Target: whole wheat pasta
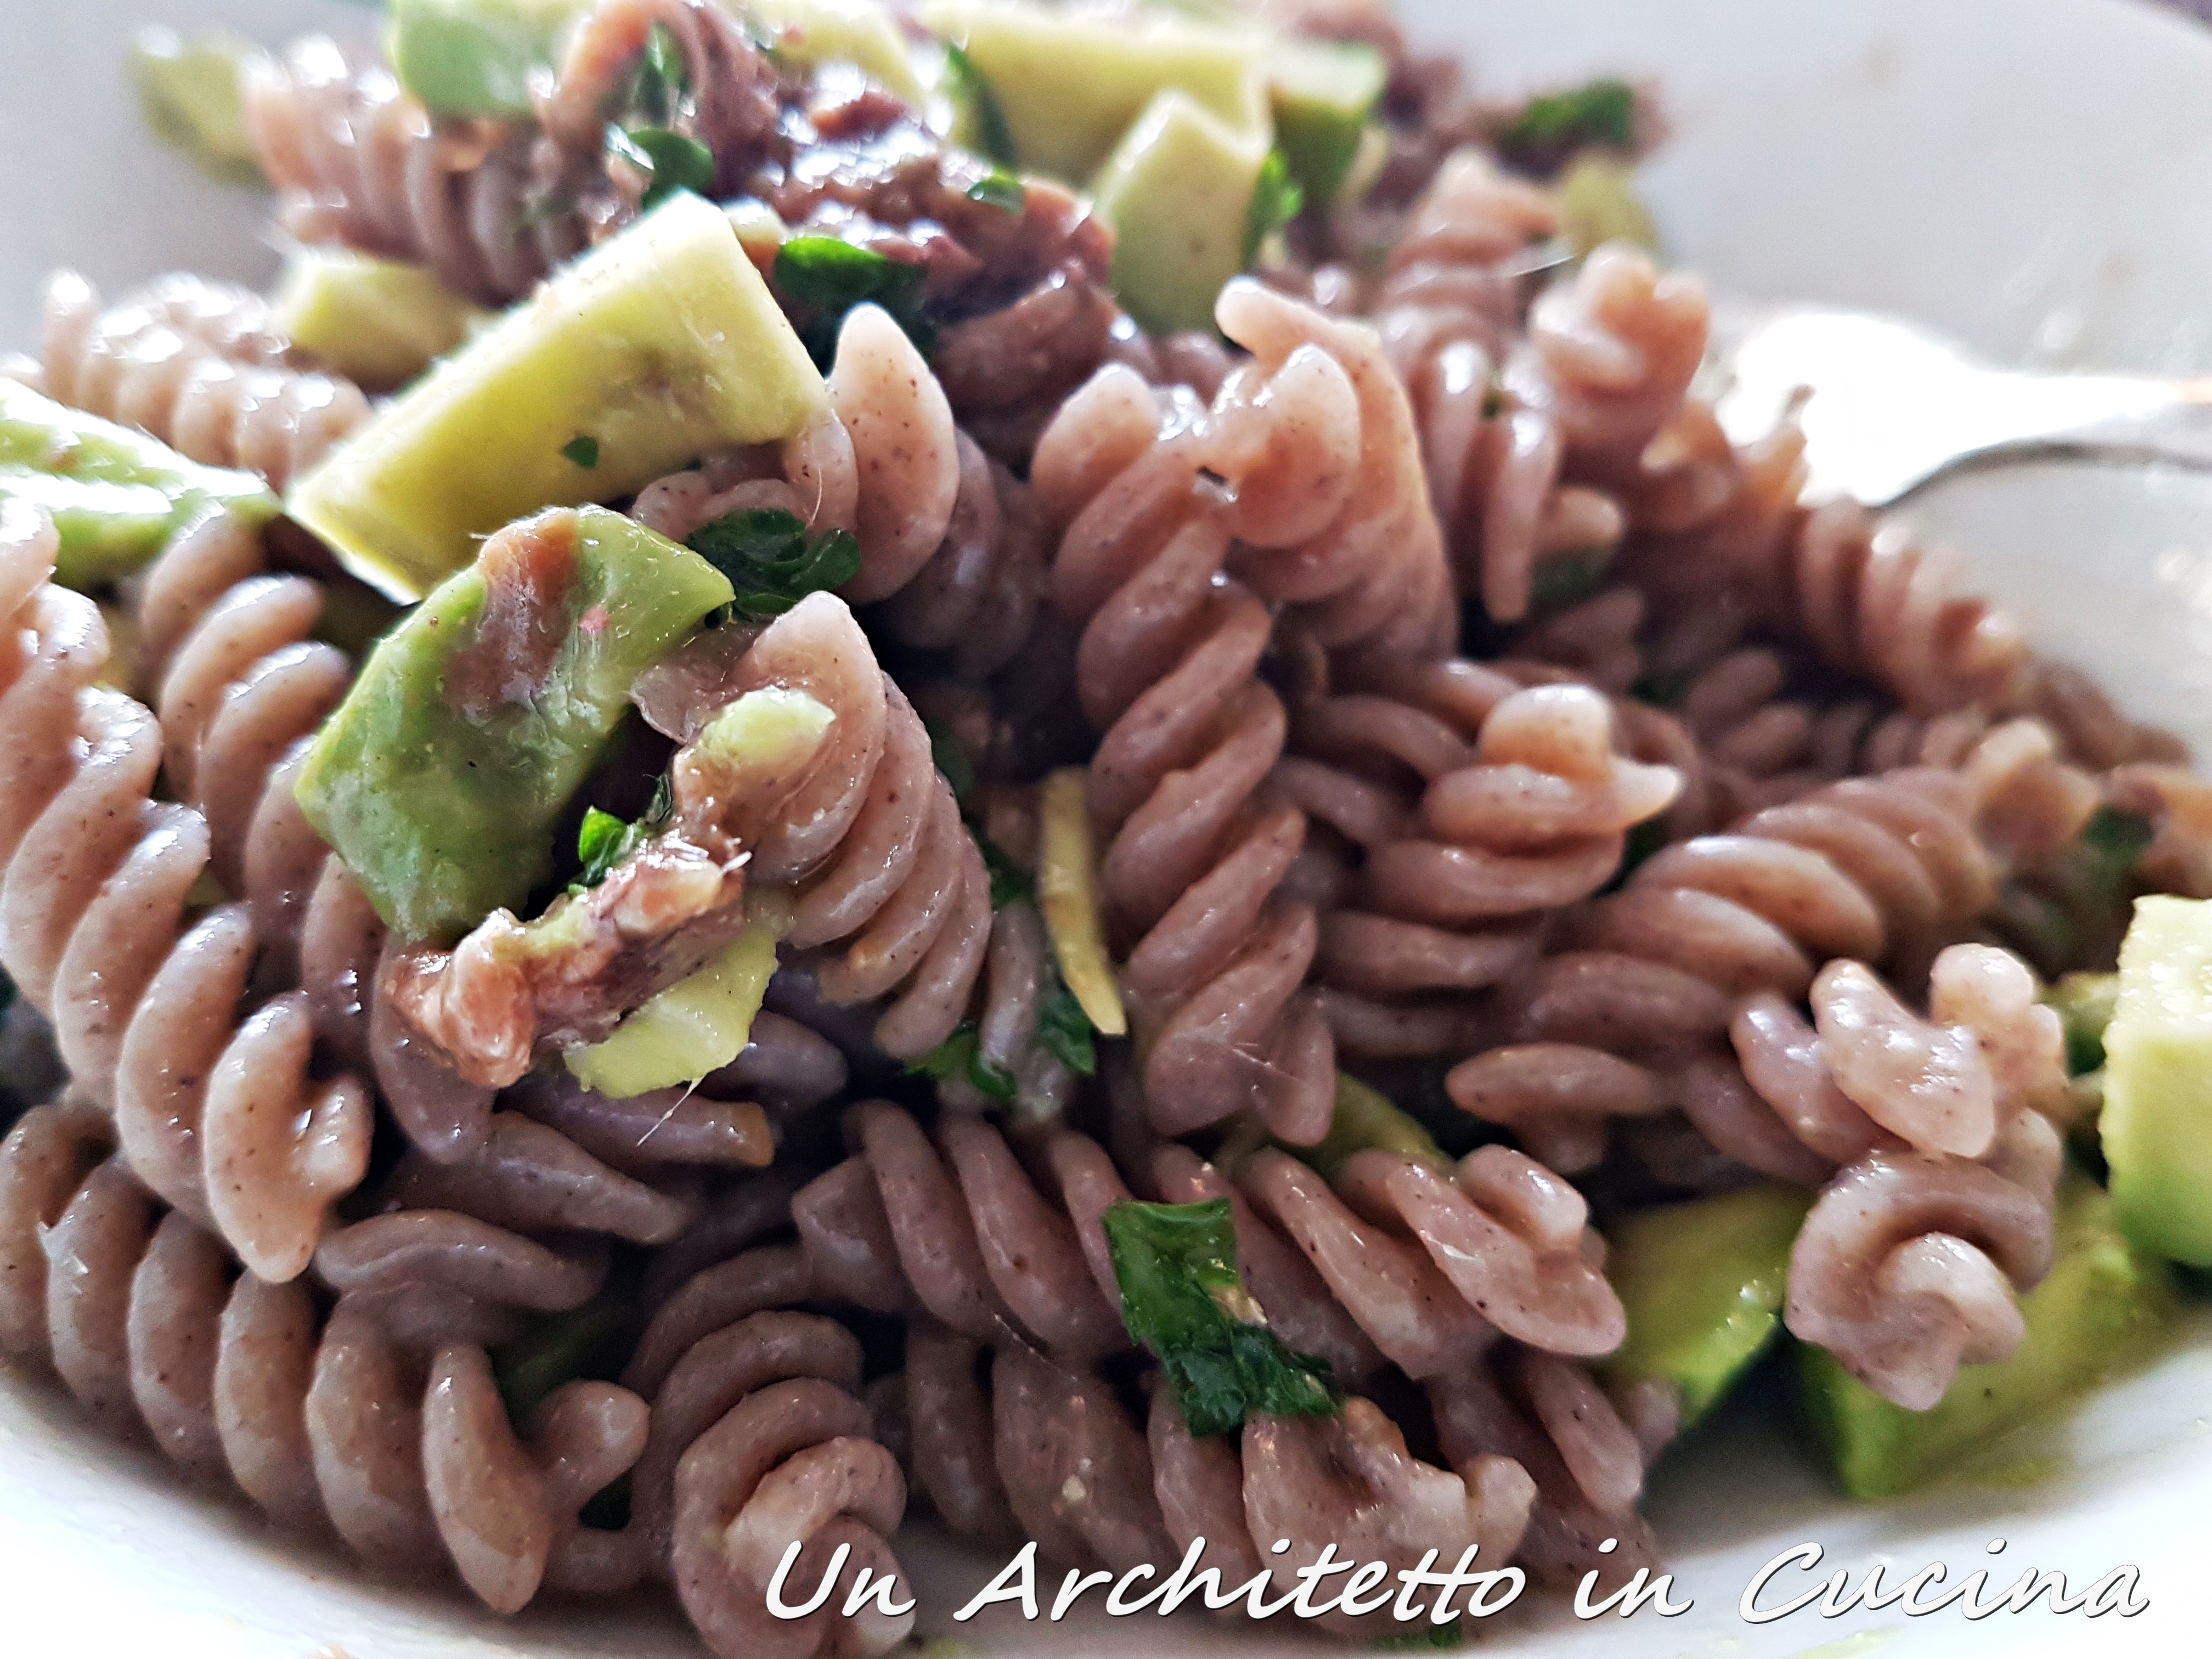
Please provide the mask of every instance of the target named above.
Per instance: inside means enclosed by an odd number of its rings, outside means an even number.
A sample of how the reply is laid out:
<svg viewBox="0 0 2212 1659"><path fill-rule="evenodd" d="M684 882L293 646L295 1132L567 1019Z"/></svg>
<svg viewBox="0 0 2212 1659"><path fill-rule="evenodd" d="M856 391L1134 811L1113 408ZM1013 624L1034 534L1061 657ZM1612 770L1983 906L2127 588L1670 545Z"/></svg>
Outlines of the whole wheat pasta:
<svg viewBox="0 0 2212 1659"><path fill-rule="evenodd" d="M1566 553L1608 553L1621 537L1622 515L1603 492L1559 482L1562 451L1557 423L1541 409L1522 407L1504 397L1499 377L1519 322L1521 276L1516 258L1557 229L1555 209L1547 194L1505 174L1480 149L1464 149L1446 157L1391 253L1389 270L1375 298L1375 323L1413 402L1432 501L1450 544L1461 588L1480 596L1488 615L1501 622L1518 621L1528 612L1534 572L1543 561Z"/></svg>
<svg viewBox="0 0 2212 1659"><path fill-rule="evenodd" d="M1200 1536L1207 1541L1198 1566L1218 1570L1225 1590L1248 1583L1267 1566L1279 1587L1332 1544L1358 1559L1410 1565L1429 1550L1456 1561L1471 1544L1481 1563L1503 1565L1517 1547L1534 1487L1510 1458L1479 1456L1452 1470L1411 1456L1399 1430L1371 1401L1354 1396L1329 1420L1251 1418L1236 1438L1194 1439L1168 1389L1153 1382L1147 1425L1142 1429L1099 1376L1047 1362L1012 1342L992 1352L988 1390L976 1379L977 1346L926 1321L910 1340L905 1384L918 1482L954 1529L985 1538L1031 1537L1047 1560L1121 1572L1143 1564L1161 1573ZM1364 1622L1338 1613L1322 1624L1350 1634ZM1257 1538L1288 1540L1287 1553L1261 1553Z"/></svg>
<svg viewBox="0 0 2212 1659"><path fill-rule="evenodd" d="M528 131L442 131L382 65L355 65L327 36L309 36L294 43L280 59L258 58L242 71L246 118L262 167L280 193L279 222L289 233L307 243L339 243L384 257L428 264L451 289L486 303L503 303L528 292L542 276L587 245L585 216L561 205L563 169L558 155L546 155Z"/></svg>
<svg viewBox="0 0 2212 1659"><path fill-rule="evenodd" d="M173 273L112 307L103 307L96 289L76 272L63 271L50 279L45 290L42 352L45 388L56 400L149 432L198 461L257 471L279 493L369 416L369 402L358 386L344 378L295 364L288 341L270 327L265 304L251 291Z"/></svg>
<svg viewBox="0 0 2212 1659"><path fill-rule="evenodd" d="M1305 820L1293 807L1256 812L1259 789L1282 749L1285 720L1279 698L1254 675L1272 627L1261 598L1224 574L1231 529L1199 476L1210 448L1203 416L1190 395L1158 397L1133 370L1108 367L1071 398L1040 442L1033 478L1048 520L1063 526L1053 570L1054 608L1081 624L1075 675L1085 715L1103 737L1089 769L1091 820L1105 845L1100 878L1109 926L1127 957L1122 980L1149 1051L1146 1096L1162 1129L1186 1129L1222 1119L1249 1102L1279 1134L1310 1142L1324 1132L1334 1063L1326 1027L1298 989L1314 951L1313 912L1273 897L1300 848ZM1315 353L1305 361L1325 382L1334 375L1352 417L1351 394L1333 360Z"/></svg>
<svg viewBox="0 0 2212 1659"><path fill-rule="evenodd" d="M447 1235L415 1255L400 1279L365 1268L327 1311L302 1282L277 1285L237 1270L220 1243L180 1212L167 1210L112 1157L110 1130L95 1111L69 1104L33 1109L0 1146L0 1254L9 1294L0 1343L12 1358L50 1365L95 1415L150 1437L169 1459L204 1479L227 1479L280 1522L335 1534L371 1565L408 1577L452 1569L491 1607L512 1613L546 1585L572 1591L621 1588L594 1581L601 1538L577 1526L583 1504L627 1471L643 1447L646 1407L635 1395L603 1383L572 1382L549 1399L521 1435L509 1425L481 1344L507 1327L501 1308L573 1306L597 1285L512 1234Z"/></svg>
<svg viewBox="0 0 2212 1659"><path fill-rule="evenodd" d="M1633 1510L1644 1475L1642 1448L1609 1401L1580 1367L1558 1357L1507 1348L1486 1363L1429 1382L1426 1390L1443 1455L1459 1467L1486 1458L1509 1462L1533 1487L1517 1557L1540 1582L1566 1584L1595 1570L1609 1583L1656 1564L1656 1546L1650 1527Z"/></svg>
<svg viewBox="0 0 2212 1659"><path fill-rule="evenodd" d="M1099 1220L1107 1206L1130 1195L1103 1150L1085 1137L1061 1130L1048 1137L1042 1152L1060 1190L1042 1193L999 1131L977 1119L949 1115L939 1122L935 1144L912 1116L882 1102L853 1107L847 1121L855 1155L806 1186L793 1202L795 1219L818 1282L854 1304L884 1311L926 1310L952 1330L981 1342L1010 1331L1075 1363L1086 1363L1127 1348L1115 1280Z"/></svg>
<svg viewBox="0 0 2212 1659"><path fill-rule="evenodd" d="M321 1081L309 1073L314 1020L308 994L289 990L240 1017L271 906L230 902L185 925L189 896L222 843L204 812L152 796L167 735L152 712L118 693L88 684L108 658L107 633L95 606L46 582L52 548L31 535L0 544L18 617L0 709L12 738L4 787L5 879L0 881L0 959L30 1001L53 1018L61 1053L81 1084L112 1097L124 1153L133 1170L166 1201L216 1228L254 1272L279 1280L305 1268L329 1206L359 1182L366 1169L373 1109L362 1085L345 1073ZM230 787L254 803L269 751L246 728L270 712L250 696L232 699L215 732L244 737L229 750L202 744L196 759L237 754ZM230 541L236 530L219 514L188 529L164 557L195 558L199 543ZM233 839L228 868L240 880L244 854ZM222 801L228 822L241 823L235 795ZM289 713L276 676L277 722Z"/></svg>

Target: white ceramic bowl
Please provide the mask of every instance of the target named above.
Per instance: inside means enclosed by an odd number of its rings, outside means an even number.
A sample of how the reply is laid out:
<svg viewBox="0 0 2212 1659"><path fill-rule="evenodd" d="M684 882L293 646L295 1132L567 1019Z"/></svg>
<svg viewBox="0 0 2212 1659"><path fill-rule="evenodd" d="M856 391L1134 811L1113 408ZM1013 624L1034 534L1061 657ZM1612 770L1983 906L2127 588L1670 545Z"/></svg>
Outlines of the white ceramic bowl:
<svg viewBox="0 0 2212 1659"><path fill-rule="evenodd" d="M1752 299L1814 299L1898 311L1948 330L1999 361L2201 372L2212 365L2212 33L2124 0L1404 0L1408 23L1426 43L1462 51L1482 83L1501 94L1609 69L1662 82L1674 138L1647 170L1648 191L1674 253L1729 292ZM2212 1332L2197 1331L2162 1363L2025 1443L2043 1478L1861 1508L1836 1498L1778 1410L1694 1438L1662 1465L1649 1507L1690 1613L1578 1624L1557 1608L1492 1632L1492 1653L1648 1659L1933 1655L2201 1652L2211 1458ZM0 1651L217 1659L493 1659L496 1656L696 1654L678 1620L662 1607L539 1611L503 1623L445 1594L392 1592L362 1582L333 1556L271 1533L234 1505L183 1492L149 1455L111 1449L47 1395L0 1380ZM142 134L123 78L122 45L135 23L227 24L268 41L313 26L365 31L368 15L321 0L0 0L0 347L32 344L37 282L61 262L115 286L177 266L259 280L271 270L258 198L210 186ZM1965 548L2046 647L2102 673L2131 708L2212 739L2212 495L2203 480L2053 468L1953 488L1915 510ZM2001 1586L2029 1565L2066 1571L2077 1589L2121 1562L2137 1565L2150 1609L2136 1618L1879 1613L1747 1625L1736 1599L1761 1562L1808 1539L1826 1547L1826 1567L1989 1566ZM1292 1632L1255 1639L1182 1619L952 1626L949 1616L993 1566L926 1534L901 1541L922 1600L922 1628L1006 1652L1114 1655L1283 1650Z"/></svg>

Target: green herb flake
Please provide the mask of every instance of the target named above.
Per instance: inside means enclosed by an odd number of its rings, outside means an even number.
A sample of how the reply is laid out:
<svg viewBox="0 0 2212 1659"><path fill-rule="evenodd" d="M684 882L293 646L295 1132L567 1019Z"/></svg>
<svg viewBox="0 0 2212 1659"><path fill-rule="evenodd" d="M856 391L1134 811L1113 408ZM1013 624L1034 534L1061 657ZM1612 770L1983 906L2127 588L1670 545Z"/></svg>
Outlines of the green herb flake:
<svg viewBox="0 0 2212 1659"><path fill-rule="evenodd" d="M1467 1644L1468 1639L1458 1620L1455 1619L1442 1626L1430 1623L1405 1632L1383 1638L1375 1644L1379 1651L1395 1651L1429 1650L1456 1650Z"/></svg>
<svg viewBox="0 0 2212 1659"><path fill-rule="evenodd" d="M1304 204L1303 189L1292 176L1285 153L1278 148L1270 150L1262 165L1248 205L1242 263L1249 268L1267 239L1295 220Z"/></svg>
<svg viewBox="0 0 2212 1659"><path fill-rule="evenodd" d="M2110 865L2117 875L2130 871L2154 840L2154 828L2148 817L2108 806L2100 806L2081 832L2082 844Z"/></svg>
<svg viewBox="0 0 2212 1659"><path fill-rule="evenodd" d="M587 809L578 832L577 854L582 869L569 890L572 894L586 891L600 884L654 835L665 827L673 808L669 781L665 775L657 781L653 795L645 815L629 823L595 807Z"/></svg>
<svg viewBox="0 0 2212 1659"><path fill-rule="evenodd" d="M935 327L923 311L924 268L832 237L808 236L787 240L778 252L775 266L775 283L787 303L797 311L798 332L816 363L826 372L834 361L837 332L846 313L857 305L873 303L884 309L925 354L935 343Z"/></svg>
<svg viewBox="0 0 2212 1659"><path fill-rule="evenodd" d="M560 454L579 468L588 470L597 468L599 454L599 445L597 438L580 434L561 447Z"/></svg>
<svg viewBox="0 0 2212 1659"><path fill-rule="evenodd" d="M1040 1002L1037 1020L1037 1037L1042 1047L1063 1065L1081 1076L1094 1075L1097 1061L1091 1021L1073 994L1055 979L1055 982Z"/></svg>
<svg viewBox="0 0 2212 1659"><path fill-rule="evenodd" d="M975 792L978 781L973 763L957 737L941 721L931 720L923 722L931 744L933 763L952 790L956 799L964 800Z"/></svg>
<svg viewBox="0 0 2212 1659"><path fill-rule="evenodd" d="M1603 76L1573 89L1534 98L1498 137L1499 148L1509 152L1571 152L1593 143L1622 150L1633 150L1636 142L1635 91L1627 82Z"/></svg>
<svg viewBox="0 0 2212 1659"><path fill-rule="evenodd" d="M1011 168L1018 163L1016 148L1004 106L988 77L976 66L964 47L952 43L945 48L948 76L952 97L969 113L975 147L982 155L1000 167Z"/></svg>
<svg viewBox="0 0 2212 1659"><path fill-rule="evenodd" d="M1025 190L1019 178L1004 168L998 168L969 187L965 194L972 200L1019 216L1025 210Z"/></svg>
<svg viewBox="0 0 2212 1659"><path fill-rule="evenodd" d="M809 545L804 523L789 512L772 507L733 512L696 529L686 543L729 579L736 592L735 611L754 618L781 614L811 592L835 590L859 574L860 552L851 533L839 529L825 532Z"/></svg>
<svg viewBox="0 0 2212 1659"><path fill-rule="evenodd" d="M1124 1201L1106 1210L1103 1223L1121 1296L1123 1321L1131 1335L1155 1353L1193 1435L1202 1438L1236 1431L1251 1416L1307 1417L1331 1415L1340 1409L1323 1362L1290 1352L1271 1331L1238 1277L1231 1207L1225 1198L1182 1206Z"/></svg>
<svg viewBox="0 0 2212 1659"><path fill-rule="evenodd" d="M1006 1103L1015 1099L1018 1089L1012 1075L992 1064L981 1052L979 1028L974 1021L963 1022L947 1039L923 1058L905 1066L907 1074L926 1076L939 1082L963 1079L987 1098Z"/></svg>
<svg viewBox="0 0 2212 1659"><path fill-rule="evenodd" d="M609 153L627 161L648 176L651 181L641 200L641 209L648 211L679 191L707 196L714 185L715 167L711 151L699 141L666 127L644 126L628 128L610 125L606 139Z"/></svg>
<svg viewBox="0 0 2212 1659"><path fill-rule="evenodd" d="M656 21L650 28L626 105L642 125L665 126L678 117L689 90L689 69L680 40L667 23Z"/></svg>

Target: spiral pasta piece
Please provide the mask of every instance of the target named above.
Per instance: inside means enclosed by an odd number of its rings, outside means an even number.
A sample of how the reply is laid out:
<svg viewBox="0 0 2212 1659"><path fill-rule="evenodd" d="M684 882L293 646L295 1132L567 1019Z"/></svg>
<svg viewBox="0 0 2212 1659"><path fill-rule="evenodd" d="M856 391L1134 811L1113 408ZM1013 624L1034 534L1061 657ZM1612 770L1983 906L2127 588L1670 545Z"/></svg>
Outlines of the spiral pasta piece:
<svg viewBox="0 0 2212 1659"><path fill-rule="evenodd" d="M1504 1348L1488 1361L1431 1381L1425 1389L1445 1457L1461 1468L1485 1458L1508 1464L1530 1488L1517 1557L1541 1583L1565 1585L1595 1570L1608 1583L1657 1564L1656 1540L1635 1507L1643 1483L1644 1458L1636 1436L1585 1370L1569 1359L1534 1351Z"/></svg>
<svg viewBox="0 0 2212 1659"><path fill-rule="evenodd" d="M1508 395L1499 379L1519 322L1521 272L1516 258L1558 229L1555 206L1543 191L1502 173L1486 152L1465 147L1446 157L1413 211L1375 300L1374 323L1412 401L1434 508L1450 548L1461 591L1478 596L1493 620L1515 623L1528 615L1537 566L1565 553L1606 556L1620 541L1625 526L1620 507L1601 490L1560 480L1565 450L1553 414Z"/></svg>
<svg viewBox="0 0 2212 1659"><path fill-rule="evenodd" d="M508 1327L507 1310L570 1308L596 1289L598 1276L519 1237L444 1212L416 1212L424 1237L402 1265L362 1259L337 1243L345 1291L326 1311L303 1283L276 1285L236 1269L220 1243L181 1212L166 1209L113 1157L112 1133L96 1111L66 1104L33 1109L0 1146L0 1256L8 1288L0 1345L12 1358L51 1366L88 1409L112 1425L145 1434L187 1473L228 1479L278 1522L334 1533L371 1565L409 1577L451 1567L489 1607L515 1612L544 1584L571 1589L594 1588L575 1568L594 1548L576 1519L586 1501L625 1473L643 1446L644 1402L606 1383L574 1382L550 1397L521 1436L507 1423L482 1344Z"/></svg>
<svg viewBox="0 0 2212 1659"><path fill-rule="evenodd" d="M303 243L337 243L384 257L428 264L453 291L491 305L503 304L526 294L546 272L582 250L589 238L586 216L562 204L567 178L559 156L538 149L533 134L489 128L440 129L382 65L357 65L327 36L309 36L292 44L281 60L257 57L242 72L246 121L263 170L280 194L279 223Z"/></svg>
<svg viewBox="0 0 2212 1659"><path fill-rule="evenodd" d="M1325 1024L1299 988L1315 951L1311 908L1274 897L1304 842L1304 817L1292 807L1262 811L1257 796L1284 744L1282 702L1255 674L1273 629L1266 605L1239 581L1223 579L1231 531L1199 480L1209 443L1194 398L1156 395L1131 369L1105 368L1070 399L1040 441L1033 479L1049 520L1064 526L1054 568L1054 607L1082 627L1076 654L1077 688L1086 720L1104 734L1088 771L1091 822L1106 844L1099 878L1112 942L1127 952L1122 977L1146 1057L1146 1097L1163 1131L1194 1129L1251 1103L1284 1138L1310 1142L1324 1132L1334 1064ZM1316 352L1308 360L1321 378L1336 377L1348 417L1352 397L1333 361Z"/></svg>
<svg viewBox="0 0 2212 1659"><path fill-rule="evenodd" d="M357 1184L367 1168L373 1106L366 1088L351 1075L312 1076L316 1003L307 991L286 990L240 1017L266 934L278 933L279 896L300 892L326 856L310 834L307 859L251 857L248 846L298 848L291 836L222 838L205 811L152 795L169 734L143 705L88 682L107 660L108 638L96 609L48 583L23 590L51 568L52 550L33 541L3 548L19 601L15 670L3 712L40 715L38 724L14 726L5 815L13 836L0 888L0 957L30 1001L53 1018L60 1052L79 1085L112 1098L123 1152L135 1173L167 1202L216 1231L253 1272L279 1281L306 1267L330 1206ZM293 712L280 675L270 674L230 699L197 758L215 761L250 807L268 753L253 726L273 705L252 694L275 683L278 726ZM245 532L220 513L189 527L161 557L188 565L211 546L234 556ZM212 861L264 900L223 903L186 925L192 890ZM296 815L287 782L269 818L287 828ZM219 823L247 830L234 794L222 799ZM279 973L295 959L277 951Z"/></svg>
<svg viewBox="0 0 2212 1659"><path fill-rule="evenodd" d="M1056 1130L1043 1142L1043 1158L1059 1190L1042 1193L999 1131L976 1118L947 1114L931 1137L911 1115L883 1102L868 1102L850 1109L846 1127L854 1155L805 1186L793 1200L794 1218L817 1282L854 1304L888 1313L925 1310L949 1329L975 1341L994 1342L1009 1332L1079 1364L1121 1352L1129 1345L1120 1318L1120 1297L1100 1219L1107 1207L1130 1196L1104 1150L1084 1136Z"/></svg>
<svg viewBox="0 0 2212 1659"><path fill-rule="evenodd" d="M1231 570L1264 599L1277 605L1351 670L1446 655L1458 623L1452 579L1423 477L1419 441L1407 395L1373 332L1240 279L1224 288L1215 309L1223 333L1254 356L1231 374L1212 401L1204 467L1233 490L1226 526L1239 544Z"/></svg>
<svg viewBox="0 0 2212 1659"><path fill-rule="evenodd" d="M679 542L726 513L768 507L790 512L817 533L836 528L853 532L860 550L860 571L838 591L850 605L880 606L869 618L899 641L927 651L950 650L957 678L978 681L1006 666L1026 641L1043 598L1046 556L1029 489L957 426L943 385L905 332L878 306L856 306L842 322L828 384L830 410L811 427L774 451L738 452L710 458L702 468L659 479L641 492L631 511L643 523Z"/></svg>
<svg viewBox="0 0 2212 1659"><path fill-rule="evenodd" d="M270 326L264 302L249 291L179 273L160 278L143 293L106 309L90 283L65 270L50 279L45 291L42 353L45 387L56 400L142 429L201 463L258 471L279 492L369 416L368 399L350 380L295 365L288 342Z"/></svg>
<svg viewBox="0 0 2212 1659"><path fill-rule="evenodd" d="M1353 1396L1329 1419L1251 1418L1236 1438L1194 1439L1167 1388L1155 1376L1144 1427L1097 1374L1052 1363L1012 1342L991 1353L988 1389L978 1379L978 1346L925 1319L911 1333L904 1380L917 1482L955 1530L983 1537L1030 1537L1046 1559L1120 1573L1143 1564L1159 1574L1201 1537L1206 1543L1196 1566L1221 1573L1221 1591L1234 1592L1269 1567L1278 1587L1331 1544L1358 1559L1410 1566L1427 1551L1455 1562L1473 1546L1478 1560L1503 1565L1517 1547L1533 1492L1528 1477L1509 1458L1480 1456L1449 1469L1411 1456L1400 1431L1370 1401ZM1363 1621L1337 1613L1322 1620L1331 1629L1360 1630ZM1287 1553L1262 1552L1255 1540L1288 1540Z"/></svg>
<svg viewBox="0 0 2212 1659"><path fill-rule="evenodd" d="M1943 1396L1957 1365L2006 1358L2025 1330L2012 1295L2033 1287L2050 1262L2052 1200L2062 1154L2053 1121L2070 1109L2059 1018L2038 1002L2035 978L2018 959L1994 947L1960 944L1936 958L1924 1018L1909 1010L1861 963L1831 962L1810 988L1813 1024L1771 994L1747 1000L1731 1027L1744 1078L1799 1141L1842 1170L1825 1187L1793 1255L1789 1319L1793 1333L1830 1349L1855 1373L1897 1403L1922 1410Z"/></svg>

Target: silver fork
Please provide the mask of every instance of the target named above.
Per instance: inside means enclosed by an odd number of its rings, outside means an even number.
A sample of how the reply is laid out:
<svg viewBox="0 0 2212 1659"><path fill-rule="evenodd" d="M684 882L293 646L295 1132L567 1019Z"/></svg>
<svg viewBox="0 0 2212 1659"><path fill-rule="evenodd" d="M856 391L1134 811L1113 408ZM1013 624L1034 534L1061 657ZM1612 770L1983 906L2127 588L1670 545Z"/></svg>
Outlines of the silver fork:
<svg viewBox="0 0 2212 1659"><path fill-rule="evenodd" d="M1807 439L1810 500L1850 495L1876 507L1894 505L1938 478L1965 471L2062 457L2121 465L2160 464L2212 471L2212 377L2179 379L2002 370L1982 363L1936 332L1893 317L1809 306L1759 307L1718 306L1702 385L1730 438L1741 443L1763 436L1794 406Z"/></svg>

